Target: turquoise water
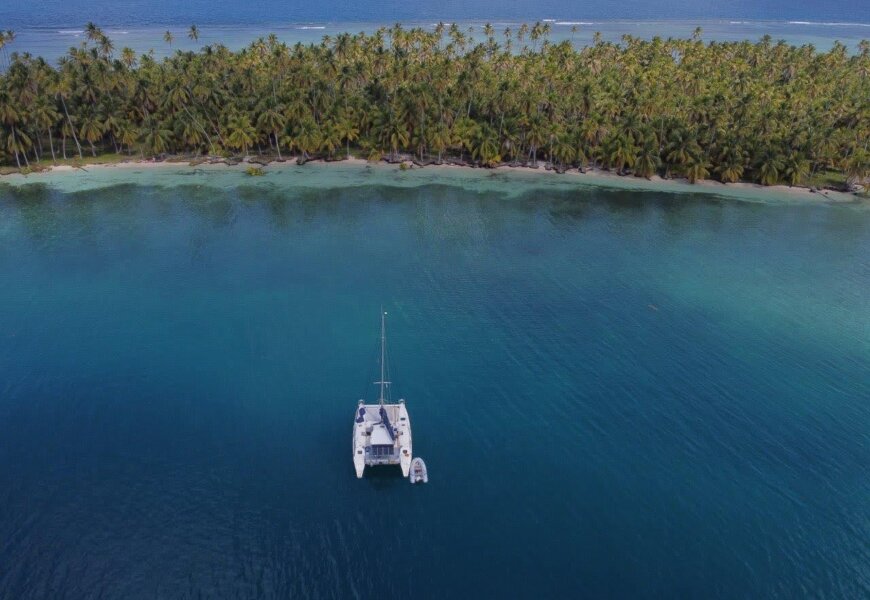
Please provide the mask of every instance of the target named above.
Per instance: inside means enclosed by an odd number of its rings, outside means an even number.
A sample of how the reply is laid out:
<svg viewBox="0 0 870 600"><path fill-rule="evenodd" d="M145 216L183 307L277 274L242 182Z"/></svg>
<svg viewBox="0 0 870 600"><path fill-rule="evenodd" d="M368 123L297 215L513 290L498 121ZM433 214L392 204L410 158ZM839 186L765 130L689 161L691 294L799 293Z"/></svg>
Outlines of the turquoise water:
<svg viewBox="0 0 870 600"><path fill-rule="evenodd" d="M826 51L838 40L855 53L861 40L870 38L870 18L856 16L847 21L801 21L763 20L688 18L683 14L669 13L656 19L638 20L636 16L623 19L595 19L580 15L550 20L552 30L549 39L555 43L567 40L578 46L592 44L595 33L600 33L603 40L619 43L626 34L649 40L655 36L689 38L698 26L703 30L702 39L709 41L757 41L765 35L797 45L812 44L820 51ZM157 25L131 17L116 24L106 24L105 31L118 48L129 47L140 53L152 52L157 57L164 57L178 50L198 50L208 44L222 44L236 51L273 32L284 43L319 43L325 35L334 37L345 32L361 32L372 33L382 26L391 26L398 17L377 21L358 21L336 20L332 17L311 21L275 21L225 24L193 19L176 18ZM49 21L37 20L16 28L16 41L9 46L9 51L27 52L44 58L53 64L73 47L80 45L84 40L83 26L89 19L105 25L101 13L87 19L79 17L67 23L53 24ZM529 17L510 19L490 19L497 32L497 40L503 41L502 31L509 26L515 33L523 22L533 22L541 17L532 13ZM483 27L487 20L458 20L463 31L470 31L473 39L484 40ZM415 18L402 18L403 26L433 30L438 19L419 20L419 16ZM196 42L188 38L188 28L191 22L199 23L200 37ZM168 30L172 32L174 40L171 46L164 41L164 33ZM5 23L0 17L0 28Z"/></svg>
<svg viewBox="0 0 870 600"><path fill-rule="evenodd" d="M760 194L745 200L686 192L596 187L565 177L316 165L276 169L256 180L231 169L108 169L5 179L0 192L0 597L472 597L861 597L870 594L870 301L870 211L864 203L818 203ZM358 397L372 395L380 304L388 310L395 394L406 398L414 425L415 451L429 463L430 484L416 488L387 469L357 481L350 457L352 416Z"/></svg>
<svg viewBox="0 0 870 600"><path fill-rule="evenodd" d="M870 38L870 22L866 0L728 0L724 2L699 2L695 0L670 0L660 4L643 0L607 0L594 3L578 3L572 0L480 0L473 2L450 0L430 4L391 0L352 2L345 0L324 0L314 3L288 3L281 0L264 0L239 8L238 3L225 0L154 0L146 3L128 0L43 0L37 3L7 2L0 4L0 29L14 29L18 37L7 51L28 52L54 63L72 47L82 43L84 25L92 21L103 27L119 51L123 46L162 58L178 50L197 50L205 45L222 43L235 51L273 32L283 43L319 43L324 36L348 32L369 32L397 23L431 30L438 21L457 22L465 32L471 29L473 38L483 40L483 24L492 23L502 41L501 32L508 26L516 33L521 23L548 22L552 29L550 39L554 42L568 40L578 46L590 44L598 31L605 41L619 42L625 33L648 40L654 36L688 38L697 26L702 28L705 41L756 41L765 35L797 45L812 44L824 52L839 40L855 53L861 40ZM187 35L191 23L199 26L200 38L194 43ZM163 40L167 29L175 38L171 47Z"/></svg>

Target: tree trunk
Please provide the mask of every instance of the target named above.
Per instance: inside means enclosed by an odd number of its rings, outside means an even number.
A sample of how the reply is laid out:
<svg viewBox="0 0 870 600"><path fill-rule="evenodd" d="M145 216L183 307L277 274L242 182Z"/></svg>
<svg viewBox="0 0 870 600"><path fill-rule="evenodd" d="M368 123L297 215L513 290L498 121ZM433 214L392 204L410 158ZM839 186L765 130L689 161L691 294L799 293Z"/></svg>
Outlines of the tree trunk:
<svg viewBox="0 0 870 600"><path fill-rule="evenodd" d="M274 131L273 133L275 141L275 147L277 151L278 157L280 159L282 159L280 144L277 131Z"/></svg>
<svg viewBox="0 0 870 600"><path fill-rule="evenodd" d="M11 125L11 131L12 137L15 149L14 152L16 160L16 164L20 170L21 166L19 155L19 148L17 140L15 125ZM27 161L26 152L21 152L21 154L24 158L26 166L30 165Z"/></svg>
<svg viewBox="0 0 870 600"><path fill-rule="evenodd" d="M47 128L49 139L51 152L52 156L52 160L56 163L56 156L53 144L53 140L52 136L51 127Z"/></svg>
<svg viewBox="0 0 870 600"><path fill-rule="evenodd" d="M187 114L196 124L205 136L209 144L212 155L216 155L215 149L213 144L211 138L206 130L199 121L199 120L195 118L187 108L188 107L182 107ZM223 142L222 137L221 140Z"/></svg>
<svg viewBox="0 0 870 600"><path fill-rule="evenodd" d="M61 93L59 96L61 100L64 111L72 133L73 138L77 147L80 159L83 159L82 149L77 136L66 106L64 97Z"/></svg>
<svg viewBox="0 0 870 600"><path fill-rule="evenodd" d="M66 136L64 133L62 136L62 153L64 160L67 160L66 145Z"/></svg>

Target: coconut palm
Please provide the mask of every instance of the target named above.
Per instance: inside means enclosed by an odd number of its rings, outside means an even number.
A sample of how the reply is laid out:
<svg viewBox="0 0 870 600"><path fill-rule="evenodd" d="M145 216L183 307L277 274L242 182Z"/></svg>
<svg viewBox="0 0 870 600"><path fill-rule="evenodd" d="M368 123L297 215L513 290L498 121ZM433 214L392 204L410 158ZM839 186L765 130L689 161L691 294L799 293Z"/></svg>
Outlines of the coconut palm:
<svg viewBox="0 0 870 600"><path fill-rule="evenodd" d="M352 154L354 145L371 156L395 158L409 149L420 157L470 156L482 164L526 159L533 165L543 158L561 169L593 163L641 176L678 174L694 180L712 175L723 181L788 182L799 186L821 172L857 183L867 176L870 132L870 43L858 43L856 51L838 43L826 52L771 41L702 44L699 31L691 40L625 37L620 44L606 43L597 35L592 45L575 49L570 43L550 44L548 23L521 26L497 41L491 26L484 26L482 44L457 25L437 27L434 32L396 26L373 33L324 37L319 44L287 46L271 34L236 52L216 43L195 52L178 52L158 62L152 52L139 56L126 47L116 57L113 43L95 23L89 23L81 46L74 47L54 66L26 53L8 54L12 33L0 35L3 68L0 74L0 140L3 164L27 166L29 158L49 154L66 156L71 140L82 157L81 140L88 144L92 154L111 149L146 154L232 150L244 153L271 147L281 158L288 147L306 159L313 152ZM196 43L199 30L192 25L186 35ZM170 47L175 41L170 30L165 38Z"/></svg>
<svg viewBox="0 0 870 600"><path fill-rule="evenodd" d="M784 160L777 151L768 146L760 153L755 165L756 176L759 182L764 185L774 185L780 182L784 165Z"/></svg>
<svg viewBox="0 0 870 600"><path fill-rule="evenodd" d="M810 161L803 157L801 153L793 151L784 162L784 168L783 173L790 186L800 185L810 174Z"/></svg>
<svg viewBox="0 0 870 600"><path fill-rule="evenodd" d="M268 136L272 136L271 139L275 144L275 148L279 157L282 158L281 154L280 139L279 132L283 131L286 125L287 121L283 113L283 106L278 106L268 105L260 114L257 119L257 129Z"/></svg>
<svg viewBox="0 0 870 600"><path fill-rule="evenodd" d="M658 143L654 136L648 136L638 149L634 165L634 174L639 177L650 178L657 172L661 162L658 147Z"/></svg>
<svg viewBox="0 0 870 600"><path fill-rule="evenodd" d="M359 129L354 122L350 115L343 114L336 124L337 131L341 139L344 139L346 144L346 158L350 159L350 144L358 139L359 135Z"/></svg>
<svg viewBox="0 0 870 600"><path fill-rule="evenodd" d="M53 136L53 131L60 119L60 115L53 104L45 97L41 97L33 107L31 113L30 118L38 130L46 133L48 137L52 160L56 162L56 157Z"/></svg>
<svg viewBox="0 0 870 600"><path fill-rule="evenodd" d="M246 114L234 114L229 120L227 127L228 132L227 141L230 147L242 151L244 156L248 156L248 150L255 142L257 138L257 134L256 129L251 125L250 117Z"/></svg>
<svg viewBox="0 0 870 600"><path fill-rule="evenodd" d="M499 152L499 143L496 132L492 127L485 125L478 129L473 144L472 153L472 157L480 162L483 166L495 166L501 159Z"/></svg>
<svg viewBox="0 0 870 600"><path fill-rule="evenodd" d="M706 179L709 175L709 168L710 166L705 157L698 155L692 155L684 166L686 176L689 182L694 184L699 180Z"/></svg>
<svg viewBox="0 0 870 600"><path fill-rule="evenodd" d="M92 156L96 157L96 149L94 143L102 139L104 131L103 125L93 112L84 115L80 128L79 135L91 145Z"/></svg>

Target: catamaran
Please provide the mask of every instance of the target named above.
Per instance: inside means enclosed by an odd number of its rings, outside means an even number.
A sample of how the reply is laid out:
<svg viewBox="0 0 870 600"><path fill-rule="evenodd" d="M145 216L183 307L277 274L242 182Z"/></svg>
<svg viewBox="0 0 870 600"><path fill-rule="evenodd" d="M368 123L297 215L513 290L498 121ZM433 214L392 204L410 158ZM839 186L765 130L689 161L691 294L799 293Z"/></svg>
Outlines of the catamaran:
<svg viewBox="0 0 870 600"><path fill-rule="evenodd" d="M404 477L408 477L412 460L412 440L410 420L404 399L400 399L397 403L390 402L390 383L387 379L386 364L386 342L385 319L387 313L381 311L381 333L380 380L374 383L379 386L379 398L376 404L366 404L364 400L359 400L353 430L353 460L357 478L362 478L366 466L385 465L400 465Z"/></svg>

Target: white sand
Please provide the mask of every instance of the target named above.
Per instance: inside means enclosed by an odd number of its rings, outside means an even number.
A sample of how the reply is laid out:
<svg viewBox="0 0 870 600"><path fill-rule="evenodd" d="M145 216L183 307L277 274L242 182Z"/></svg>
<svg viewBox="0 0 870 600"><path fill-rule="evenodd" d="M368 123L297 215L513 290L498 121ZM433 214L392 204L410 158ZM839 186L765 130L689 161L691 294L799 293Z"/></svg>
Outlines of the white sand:
<svg viewBox="0 0 870 600"><path fill-rule="evenodd" d="M466 166L446 164L418 167L409 161L405 162L412 171L422 169L441 171L459 170L464 172L469 170L514 173L524 173L573 179L591 185L597 184L622 188L655 191L655 190L722 194L737 197L741 191L757 194L784 195L798 199L821 201L855 201L856 195L847 193L827 190L813 192L807 187L794 187L783 185L767 186L751 183L723 183L712 180L700 180L693 184L684 179L666 179L656 176L647 179L618 174L598 168L590 168L582 173L575 168L562 174L544 168L543 163L537 168L525 166L513 166L503 165L492 169L474 168ZM218 168L230 166L223 163L213 163L205 162L193 165L185 161L161 161L133 159L125 162L84 165L80 167L65 165L49 167L49 172L64 172L68 173L107 169L135 169L170 168L177 169L190 168ZM353 157L337 161L337 164L380 166L386 168L392 167L398 170L398 166L383 162L373 163L363 159ZM284 162L270 162L268 168L281 168L296 165L295 157L287 157ZM260 165L243 162L233 168ZM329 164L321 160L311 160L312 164Z"/></svg>

